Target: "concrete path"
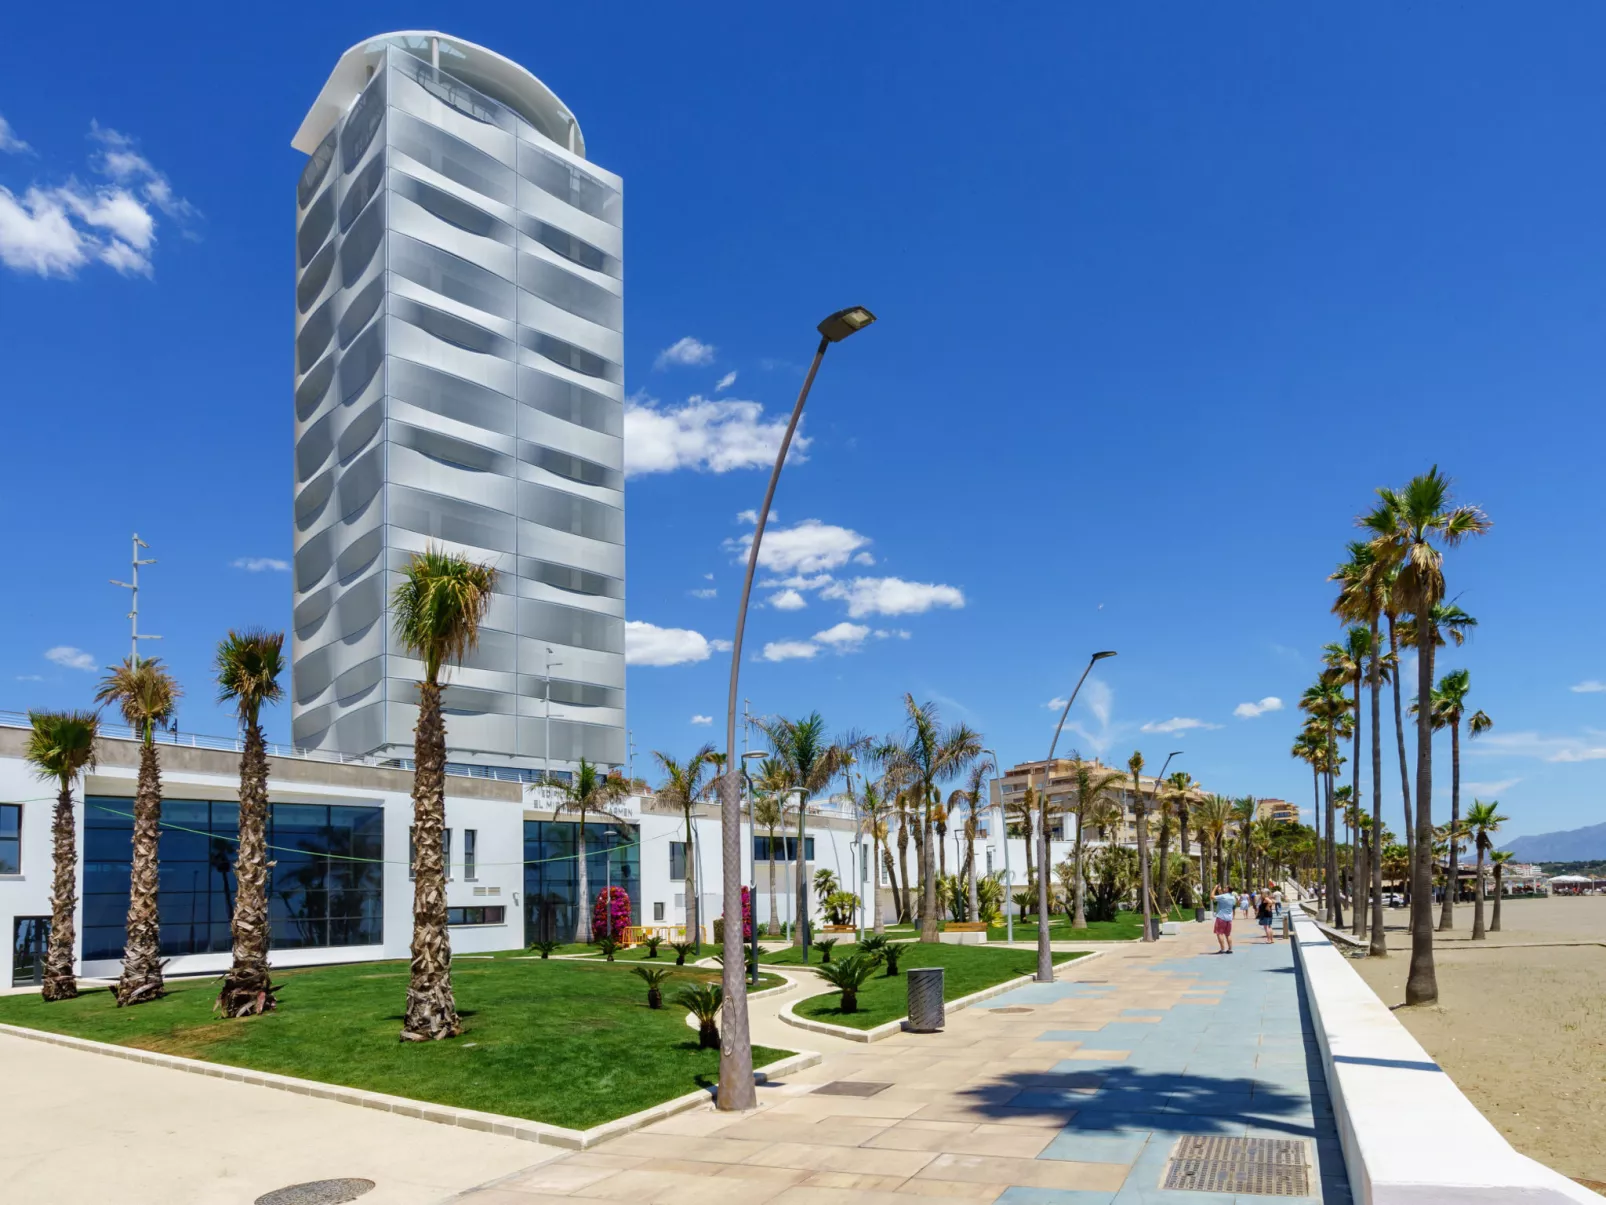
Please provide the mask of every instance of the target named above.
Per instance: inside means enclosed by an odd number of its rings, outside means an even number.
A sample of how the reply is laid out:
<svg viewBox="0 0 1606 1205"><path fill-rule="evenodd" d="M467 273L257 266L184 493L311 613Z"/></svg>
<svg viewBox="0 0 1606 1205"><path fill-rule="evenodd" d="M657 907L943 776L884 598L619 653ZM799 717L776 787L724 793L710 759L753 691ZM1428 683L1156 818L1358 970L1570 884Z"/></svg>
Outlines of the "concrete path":
<svg viewBox="0 0 1606 1205"><path fill-rule="evenodd" d="M577 1198L626 1200L643 1205L718 1205L722 1202L785 1205L906 1205L916 1195L1001 1205L1290 1205L1350 1205L1330 1112L1288 945L1240 945L1238 954L1218 957L1206 926L1192 926L1154 947L1130 944L1063 969L1058 983L1025 987L953 1016L942 1035L903 1034L873 1045L828 1051L825 1062L762 1092L759 1111L726 1116L704 1107L601 1147L522 1171L455 1199L458 1205L533 1205ZM1301 1140L1312 1171L1308 1196L1255 1196L1159 1189L1176 1143L1190 1136L1267 1137Z"/></svg>
<svg viewBox="0 0 1606 1205"><path fill-rule="evenodd" d="M357 1177L373 1179L379 1187L362 1198L363 1205L427 1205L560 1152L515 1139L441 1125L271 1089L147 1065L0 1034L0 1200L9 1205L61 1205L65 1202L115 1202L119 1205L246 1205L273 1189L317 1179Z"/></svg>

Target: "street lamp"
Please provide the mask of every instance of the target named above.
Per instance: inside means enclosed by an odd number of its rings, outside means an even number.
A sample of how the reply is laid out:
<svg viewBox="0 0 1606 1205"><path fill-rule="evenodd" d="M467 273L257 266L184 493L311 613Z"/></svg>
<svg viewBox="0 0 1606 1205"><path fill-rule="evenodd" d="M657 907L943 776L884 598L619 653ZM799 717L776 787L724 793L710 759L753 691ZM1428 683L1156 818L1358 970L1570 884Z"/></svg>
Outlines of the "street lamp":
<svg viewBox="0 0 1606 1205"><path fill-rule="evenodd" d="M1013 915L1010 911L1012 888L1012 876L1009 864L1007 814L1004 808L1002 787L1000 789L998 806L1002 839L1005 883L1003 905L1006 921L1006 943L1013 943ZM981 751L991 757L995 780L1001 777L1001 771L995 750L985 748Z"/></svg>
<svg viewBox="0 0 1606 1205"><path fill-rule="evenodd" d="M1140 859L1140 887L1142 923L1143 928L1141 942L1153 942L1155 938L1152 932L1151 915L1151 867L1147 838L1146 815L1138 773L1134 772L1134 791L1138 812L1138 839ZM1167 757L1154 781L1154 791L1150 801L1157 800L1158 792L1170 761L1182 751L1172 751ZM1187 852L1185 848L1182 852L1186 860Z"/></svg>
<svg viewBox="0 0 1606 1205"><path fill-rule="evenodd" d="M754 814L754 802L745 763L742 767L743 789L748 799L750 835L749 852L751 856L750 871L749 917L751 928L750 944L752 967L750 978L751 985L756 987L758 980L758 965L759 951L758 926L756 918L757 884L756 840L756 820ZM743 762L768 757L766 751L749 751L742 755Z"/></svg>
<svg viewBox="0 0 1606 1205"><path fill-rule="evenodd" d="M1094 652L1066 703L1059 719L1044 768L1043 789L1038 808L1039 818L1037 845L1038 869L1038 893L1037 982L1046 983L1052 982L1054 977L1049 934L1049 847L1047 831L1048 801L1053 757L1066 717L1093 665L1098 661L1117 655L1113 650Z"/></svg>
<svg viewBox="0 0 1606 1205"><path fill-rule="evenodd" d="M742 951L740 909L740 793L735 776L727 775L721 791L722 871L725 919L722 982L724 998L719 1075L716 1107L721 1110L745 1110L756 1106ZM730 685L727 712L727 765L737 765L736 729L739 671L748 606L761 543L778 480L808 394L827 348L876 321L875 314L863 307L850 307L831 314L817 326L821 338L785 429L760 510L757 514L732 643Z"/></svg>
<svg viewBox="0 0 1606 1205"><path fill-rule="evenodd" d="M544 785L550 786L551 781L550 762L551 677L551 668L561 667L563 663L552 661L553 648L543 645L545 651L543 692L544 696Z"/></svg>

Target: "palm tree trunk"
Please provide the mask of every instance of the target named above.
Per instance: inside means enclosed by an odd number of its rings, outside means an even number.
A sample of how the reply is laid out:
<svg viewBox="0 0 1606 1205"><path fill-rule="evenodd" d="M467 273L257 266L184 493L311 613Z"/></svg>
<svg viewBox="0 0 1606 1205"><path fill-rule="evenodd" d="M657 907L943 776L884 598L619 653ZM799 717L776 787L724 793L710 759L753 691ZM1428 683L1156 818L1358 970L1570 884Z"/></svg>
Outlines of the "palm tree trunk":
<svg viewBox="0 0 1606 1205"><path fill-rule="evenodd" d="M1451 726L1452 766L1452 805L1451 826L1449 831L1446 888L1438 927L1441 932L1453 928L1453 906L1458 892L1459 868L1457 832L1459 821L1459 717Z"/></svg>
<svg viewBox="0 0 1606 1205"><path fill-rule="evenodd" d="M1361 766L1362 713L1361 709L1362 667L1357 664L1353 682L1354 690L1353 702L1355 721L1352 739L1352 792L1351 805L1355 812L1354 836L1351 847L1352 934L1358 938L1364 936L1367 912L1362 877L1364 863L1360 843L1360 810L1363 798L1360 790Z"/></svg>
<svg viewBox="0 0 1606 1205"><path fill-rule="evenodd" d="M695 867L694 830L691 803L688 799L686 814L685 871L684 883L687 905L688 939L700 949L701 939L700 910Z"/></svg>
<svg viewBox="0 0 1606 1205"><path fill-rule="evenodd" d="M582 808L577 829L577 911L574 940L578 944L590 943L592 935L590 925L593 903L589 898L587 855L585 828L585 812ZM685 936L690 940L690 933Z"/></svg>
<svg viewBox="0 0 1606 1205"><path fill-rule="evenodd" d="M1152 928L1151 893L1152 884L1147 835L1147 813L1141 795L1141 783L1136 786L1138 801L1136 826L1139 858L1139 889L1141 897L1140 906L1143 927L1141 940L1149 941Z"/></svg>
<svg viewBox="0 0 1606 1205"><path fill-rule="evenodd" d="M160 940L158 897L159 874L158 855L162 790L158 754L149 738L141 747L133 824L130 896L122 971L116 991L118 1007L148 1002L164 994Z"/></svg>
<svg viewBox="0 0 1606 1205"><path fill-rule="evenodd" d="M463 1026L456 1012L450 973L450 954L443 851L445 742L439 683L426 681L419 685L419 716L415 730L414 829L415 868L411 973L401 1037L404 1041L439 1040L460 1035Z"/></svg>
<svg viewBox="0 0 1606 1205"><path fill-rule="evenodd" d="M1488 932L1497 932L1501 930L1501 904L1503 896L1503 866L1497 862L1494 868L1494 886L1495 892L1491 918Z"/></svg>
<svg viewBox="0 0 1606 1205"><path fill-rule="evenodd" d="M1077 829L1074 850L1074 914L1072 924L1073 929L1086 929L1088 925L1085 910L1085 879L1083 871L1083 853L1084 849L1082 816L1079 812L1077 819Z"/></svg>
<svg viewBox="0 0 1606 1205"><path fill-rule="evenodd" d="M979 921L979 905L976 876L974 823L967 824L966 835L967 850L966 861L966 875L968 883L967 918L971 922Z"/></svg>
<svg viewBox="0 0 1606 1205"><path fill-rule="evenodd" d="M1155 889L1161 916L1169 918L1172 904L1171 889L1169 874L1169 859L1171 832L1171 827L1162 814L1157 851L1158 863L1154 868ZM1186 849L1184 845L1183 853L1186 858Z"/></svg>
<svg viewBox="0 0 1606 1205"><path fill-rule="evenodd" d="M893 878L895 904L900 924L909 924L912 920L912 906L907 857L910 829L907 813L900 817L898 836L898 865L899 875ZM899 884L900 877L902 882L901 890Z"/></svg>
<svg viewBox="0 0 1606 1205"><path fill-rule="evenodd" d="M1383 850L1381 742L1380 719L1380 675L1379 622L1375 613L1371 620L1371 659L1369 667L1372 741L1371 746L1373 802L1372 807L1372 847L1370 888L1371 892L1371 928L1369 954L1374 957L1386 956L1387 948L1383 909L1382 872Z"/></svg>
<svg viewBox="0 0 1606 1205"><path fill-rule="evenodd" d="M1433 827L1431 809L1432 787L1432 759L1431 698L1435 653L1431 615L1425 607L1416 616L1418 633L1418 694L1415 802L1416 806L1416 838L1413 861L1411 916L1412 950L1406 985L1406 1005L1436 1003L1438 996L1433 950L1432 890Z"/></svg>
<svg viewBox="0 0 1606 1205"><path fill-rule="evenodd" d="M880 851L881 860L892 891L895 917L901 922L903 910L902 897L900 893L895 865L889 843L882 843ZM875 917L877 934L885 933L885 926L878 899L878 905Z"/></svg>
<svg viewBox="0 0 1606 1205"><path fill-rule="evenodd" d="M1481 840L1477 844L1474 918L1472 940L1485 940L1486 936L1484 912L1484 890L1482 872L1484 864L1484 846Z"/></svg>
<svg viewBox="0 0 1606 1205"><path fill-rule="evenodd" d="M935 943L939 941L937 899L937 885L934 872L936 864L932 850L934 831L931 796L932 784L926 781L923 785L921 871L922 875L921 890L920 941L924 943Z"/></svg>
<svg viewBox="0 0 1606 1205"><path fill-rule="evenodd" d="M225 1017L256 1015L276 1007L269 969L268 855L266 846L268 765L261 726L253 722L247 726L241 762L239 797L239 836L236 866L236 898L232 919L233 961L220 990L218 1007Z"/></svg>
<svg viewBox="0 0 1606 1205"><path fill-rule="evenodd" d="M53 857L52 916L42 990L42 999L49 1002L76 998L78 991L74 972L77 865L77 848L71 784L68 778L59 792L52 823Z"/></svg>
<svg viewBox="0 0 1606 1205"><path fill-rule="evenodd" d="M934 825L937 841L937 847L939 858L939 876L946 878L946 838L947 828L946 823L940 822Z"/></svg>
<svg viewBox="0 0 1606 1205"><path fill-rule="evenodd" d="M768 928L771 936L777 936L781 932L777 908L776 864L774 855L776 840L776 830L770 827L769 832L768 857L769 898L769 909Z"/></svg>
<svg viewBox="0 0 1606 1205"><path fill-rule="evenodd" d="M1399 645L1395 618L1391 614L1388 618L1390 652L1395 664L1395 672L1391 675L1394 712L1405 824L1404 833L1409 863L1414 866L1415 834L1415 823L1412 809L1407 752L1402 716L1400 675L1398 661Z"/></svg>
<svg viewBox="0 0 1606 1205"><path fill-rule="evenodd" d="M878 866L885 864L890 874L891 866L890 851L886 849L883 840L872 826L872 852L868 891L872 911L873 931L877 934L885 934L885 924L879 897Z"/></svg>
<svg viewBox="0 0 1606 1205"><path fill-rule="evenodd" d="M1340 890L1338 844L1336 838L1337 817L1335 807L1334 773L1330 769L1326 775L1326 796L1325 800L1326 824L1328 835L1326 871L1328 901L1327 921L1336 928L1342 928L1344 923ZM1334 746L1330 729L1329 734L1329 744Z"/></svg>
<svg viewBox="0 0 1606 1205"><path fill-rule="evenodd" d="M796 911L793 928L793 945L802 947L804 928L808 921L808 891L806 863L806 796L800 790L798 798L798 814L795 859L794 907Z"/></svg>

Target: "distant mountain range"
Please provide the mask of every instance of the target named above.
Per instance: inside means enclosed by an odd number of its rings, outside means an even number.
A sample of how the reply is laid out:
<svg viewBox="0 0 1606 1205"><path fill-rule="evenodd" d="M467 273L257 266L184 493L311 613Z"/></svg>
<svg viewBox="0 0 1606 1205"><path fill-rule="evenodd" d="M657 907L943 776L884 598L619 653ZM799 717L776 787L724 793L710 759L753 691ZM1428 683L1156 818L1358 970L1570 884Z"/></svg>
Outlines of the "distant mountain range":
<svg viewBox="0 0 1606 1205"><path fill-rule="evenodd" d="M1512 852L1518 861L1534 862L1587 861L1606 858L1606 822L1579 829L1527 836L1515 838L1501 847Z"/></svg>

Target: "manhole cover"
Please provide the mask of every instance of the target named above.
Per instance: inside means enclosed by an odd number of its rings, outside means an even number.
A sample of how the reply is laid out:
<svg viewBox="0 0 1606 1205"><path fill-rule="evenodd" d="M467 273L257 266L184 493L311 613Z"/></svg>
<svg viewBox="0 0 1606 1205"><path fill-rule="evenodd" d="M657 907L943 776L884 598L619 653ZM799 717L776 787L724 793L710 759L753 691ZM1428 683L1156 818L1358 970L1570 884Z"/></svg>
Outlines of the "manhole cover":
<svg viewBox="0 0 1606 1205"><path fill-rule="evenodd" d="M1006 1014L1028 1014L1033 1012L1034 1008L1019 1006L996 1007L988 1011L993 1013Z"/></svg>
<svg viewBox="0 0 1606 1205"><path fill-rule="evenodd" d="M354 1200L370 1191L376 1186L374 1181L361 1178L345 1178L307 1182L271 1191L257 1198L254 1205L340 1205Z"/></svg>
<svg viewBox="0 0 1606 1205"><path fill-rule="evenodd" d="M1193 1136L1181 1138L1173 1149L1162 1188L1202 1192L1296 1197L1309 1195L1310 1169L1307 1143L1296 1139L1240 1138Z"/></svg>
<svg viewBox="0 0 1606 1205"><path fill-rule="evenodd" d="M886 1083L859 1081L834 1081L820 1086L815 1090L816 1094L855 1097L871 1097L889 1088L892 1084Z"/></svg>

